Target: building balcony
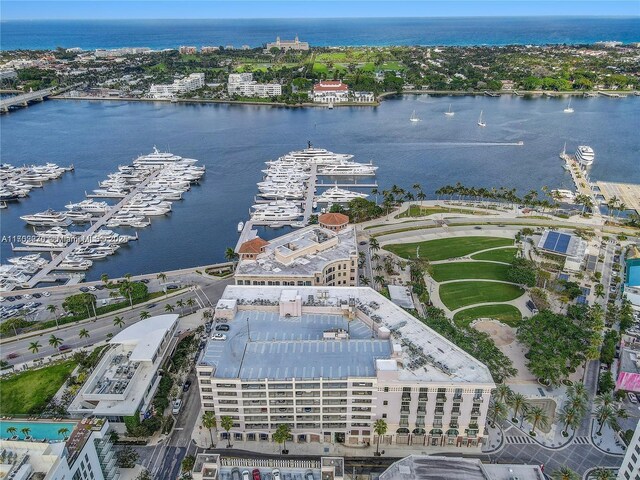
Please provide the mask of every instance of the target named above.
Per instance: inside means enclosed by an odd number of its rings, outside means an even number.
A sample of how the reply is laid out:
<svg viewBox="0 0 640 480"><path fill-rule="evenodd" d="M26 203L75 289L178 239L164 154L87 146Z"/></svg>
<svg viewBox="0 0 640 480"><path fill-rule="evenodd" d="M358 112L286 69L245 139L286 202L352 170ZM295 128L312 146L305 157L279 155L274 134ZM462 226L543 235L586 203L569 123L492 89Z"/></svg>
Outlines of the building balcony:
<svg viewBox="0 0 640 480"><path fill-rule="evenodd" d="M418 400L421 401L428 401L428 395L426 394L419 394L418 396Z"/></svg>
<svg viewBox="0 0 640 480"><path fill-rule="evenodd" d="M478 409L472 409L471 411L471 415L474 416L480 415L480 410Z"/></svg>
<svg viewBox="0 0 640 480"><path fill-rule="evenodd" d="M266 398L266 392L256 393L247 392L243 392L242 395L243 398Z"/></svg>
<svg viewBox="0 0 640 480"><path fill-rule="evenodd" d="M484 397L482 396L474 396L473 398L473 402L478 403L482 403Z"/></svg>
<svg viewBox="0 0 640 480"><path fill-rule="evenodd" d="M347 408L346 406L344 407L324 407L323 409L323 413L345 413L347 412Z"/></svg>
<svg viewBox="0 0 640 480"><path fill-rule="evenodd" d="M326 406L331 405L347 405L347 400L345 399L340 399L336 400L336 399L331 400L327 399L324 399L322 403ZM359 403L361 402L353 401L353 403Z"/></svg>
<svg viewBox="0 0 640 480"><path fill-rule="evenodd" d="M269 429L269 424L267 423L246 423L245 425L245 429Z"/></svg>
<svg viewBox="0 0 640 480"><path fill-rule="evenodd" d="M411 399L411 394L409 393L403 393L401 398L403 402L404 401L410 401Z"/></svg>

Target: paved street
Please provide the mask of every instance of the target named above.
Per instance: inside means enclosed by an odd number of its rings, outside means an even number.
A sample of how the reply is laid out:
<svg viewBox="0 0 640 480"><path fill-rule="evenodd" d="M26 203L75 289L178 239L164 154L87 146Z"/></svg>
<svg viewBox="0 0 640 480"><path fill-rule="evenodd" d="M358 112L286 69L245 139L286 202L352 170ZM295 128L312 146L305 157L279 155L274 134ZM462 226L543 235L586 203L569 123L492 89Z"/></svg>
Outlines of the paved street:
<svg viewBox="0 0 640 480"><path fill-rule="evenodd" d="M165 304L170 303L174 306L179 299L185 301L189 298L199 297L206 301L200 291L185 290L184 292L169 298L160 297L144 304L134 306L134 308L107 315L95 321L87 321L62 326L57 330L16 340L9 339L2 341L2 348L4 357L10 353L18 353L19 357L6 360L13 364L18 364L49 356L58 352L48 344L49 337L52 333L63 340L63 344L68 345L73 348L87 347L94 344L105 341L110 333L115 335L121 329L113 324L113 317L120 316L125 322L124 328L140 320L140 312L146 311L153 315L165 314ZM202 291L213 304L220 298L227 285L233 283L232 279L221 280L208 279L198 276ZM38 341L41 346L39 351L35 354L28 350L30 343ZM80 338L78 334L83 327L91 333L89 338ZM175 313L180 313L180 309L176 307ZM148 304L156 305L150 308Z"/></svg>

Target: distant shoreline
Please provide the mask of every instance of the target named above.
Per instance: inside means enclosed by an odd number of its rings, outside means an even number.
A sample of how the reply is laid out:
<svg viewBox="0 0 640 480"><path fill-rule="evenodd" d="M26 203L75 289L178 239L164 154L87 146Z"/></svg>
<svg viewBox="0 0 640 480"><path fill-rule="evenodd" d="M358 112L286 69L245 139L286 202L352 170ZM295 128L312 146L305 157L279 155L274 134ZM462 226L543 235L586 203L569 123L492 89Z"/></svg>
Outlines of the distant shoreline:
<svg viewBox="0 0 640 480"><path fill-rule="evenodd" d="M175 104L216 104L262 106L286 108L329 108L328 104L323 104L307 102L300 104L287 104L283 102L242 101L211 99L160 99L129 97L60 96L53 96L49 99L58 100L101 101L144 102L151 102ZM488 96L483 92L472 92L429 90L408 90L400 93L396 92L386 92L379 95L377 102L366 103L360 102L347 102L334 104L333 108L348 107L378 107L382 101L398 96L407 95L459 96ZM553 92L541 91L510 91L490 92L490 94L521 97L549 97L582 96L586 93L592 93L597 98L604 97L608 94L618 94L622 98L629 96L640 96L640 91L620 91L610 90L608 91L586 92L564 91ZM599 95L602 92L606 95Z"/></svg>

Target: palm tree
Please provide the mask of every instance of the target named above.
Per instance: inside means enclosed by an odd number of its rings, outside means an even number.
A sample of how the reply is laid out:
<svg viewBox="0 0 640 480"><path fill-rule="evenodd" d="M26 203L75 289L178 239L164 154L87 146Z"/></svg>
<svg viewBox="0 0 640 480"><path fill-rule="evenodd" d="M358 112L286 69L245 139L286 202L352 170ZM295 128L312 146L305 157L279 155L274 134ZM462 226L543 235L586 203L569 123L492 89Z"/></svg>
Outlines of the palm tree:
<svg viewBox="0 0 640 480"><path fill-rule="evenodd" d="M569 468L564 466L559 469L554 471L551 476L551 480L580 480L581 476Z"/></svg>
<svg viewBox="0 0 640 480"><path fill-rule="evenodd" d="M193 298L189 297L186 301L186 305L192 309L195 304L195 302Z"/></svg>
<svg viewBox="0 0 640 480"><path fill-rule="evenodd" d="M184 301L180 299L176 303L176 304L179 308L180 306L181 314L183 313Z"/></svg>
<svg viewBox="0 0 640 480"><path fill-rule="evenodd" d="M379 244L376 238L375 237L371 237L369 241L369 247L371 251L378 251L380 248Z"/></svg>
<svg viewBox="0 0 640 480"><path fill-rule="evenodd" d="M79 338L89 338L90 336L89 331L86 329L84 328L80 330L78 334L79 336Z"/></svg>
<svg viewBox="0 0 640 480"><path fill-rule="evenodd" d="M360 278L360 282L361 284L366 286L370 284L370 282L368 278L363 275L361 275Z"/></svg>
<svg viewBox="0 0 640 480"><path fill-rule="evenodd" d="M166 282L167 278L167 276L165 273L161 272L162 273L158 273L156 277L161 282L163 283Z"/></svg>
<svg viewBox="0 0 640 480"><path fill-rule="evenodd" d="M535 436L535 431L538 426L545 428L549 424L549 419L544 409L538 406L532 406L528 411L525 416L526 420L532 424L532 428L530 432L530 436Z"/></svg>
<svg viewBox="0 0 640 480"><path fill-rule="evenodd" d="M34 354L38 353L39 349L41 348L41 344L37 341L33 342L30 342L28 349Z"/></svg>
<svg viewBox="0 0 640 480"><path fill-rule="evenodd" d="M577 382L570 385L567 389L567 396L577 398L582 398L585 402L588 398L588 392L583 382Z"/></svg>
<svg viewBox="0 0 640 480"><path fill-rule="evenodd" d="M599 283L595 285L595 290L594 292L596 297L600 298L604 298L605 296L605 291L604 286L600 283Z"/></svg>
<svg viewBox="0 0 640 480"><path fill-rule="evenodd" d="M380 286L383 284L385 279L384 278L382 275L377 275L373 277L374 282Z"/></svg>
<svg viewBox="0 0 640 480"><path fill-rule="evenodd" d="M121 328L123 328L125 322L120 316L116 316L115 318L114 316L113 322L114 326Z"/></svg>
<svg viewBox="0 0 640 480"><path fill-rule="evenodd" d="M150 313L147 311L141 311L140 315L140 319L143 320L150 318Z"/></svg>
<svg viewBox="0 0 640 480"><path fill-rule="evenodd" d="M230 433L229 433L232 427L233 429L233 421L231 417L229 416L222 416L221 419L221 423L220 421L221 426L227 433L227 439L228 441L227 448L231 447L230 437Z"/></svg>
<svg viewBox="0 0 640 480"><path fill-rule="evenodd" d="M7 433L11 436L10 437L16 436L15 435L17 431L16 427L12 426L11 426L6 429Z"/></svg>
<svg viewBox="0 0 640 480"><path fill-rule="evenodd" d="M128 296L130 304L130 307L132 310L133 306L132 294L134 288L132 283L127 279L121 284L120 289L121 291ZM130 276L128 273L125 277Z"/></svg>
<svg viewBox="0 0 640 480"><path fill-rule="evenodd" d="M60 338L52 334L53 335L50 335L48 343L53 347L56 348L60 346L62 344L63 340Z"/></svg>
<svg viewBox="0 0 640 480"><path fill-rule="evenodd" d="M373 429L377 436L377 446L375 454L376 456L380 456L379 448L380 442L381 437L386 434L388 427L387 422L383 419L377 419L374 424Z"/></svg>
<svg viewBox="0 0 640 480"><path fill-rule="evenodd" d="M101 281L106 285L104 286L108 285L109 280L109 276L106 274L102 274L100 278L101 278Z"/></svg>
<svg viewBox="0 0 640 480"><path fill-rule="evenodd" d="M499 383L493 393L495 400L502 403L507 402L513 393L511 389L504 383Z"/></svg>
<svg viewBox="0 0 640 480"><path fill-rule="evenodd" d="M175 307L174 306L170 304L166 304L164 310L169 313L174 311L175 309Z"/></svg>
<svg viewBox="0 0 640 480"><path fill-rule="evenodd" d="M204 427L208 429L210 434L211 440L211 448L215 447L214 446L214 440L212 430L213 428L217 428L217 421L215 416L213 412L208 411L203 414L202 419L202 423Z"/></svg>
<svg viewBox="0 0 640 480"><path fill-rule="evenodd" d="M232 262L236 261L239 257L239 256L232 247L227 247L224 254L225 258L229 261Z"/></svg>
<svg viewBox="0 0 640 480"><path fill-rule="evenodd" d="M46 308L48 312L50 312L53 316L54 314L54 319L56 323L56 329L60 328L59 327L58 322L58 318L56 314L58 308L57 306L53 304L49 304Z"/></svg>
<svg viewBox="0 0 640 480"><path fill-rule="evenodd" d="M25 427L20 429L21 433L24 435L25 439L29 437L30 435L30 431L31 431L29 427Z"/></svg>
<svg viewBox="0 0 640 480"><path fill-rule="evenodd" d="M68 432L69 434L69 429L65 427L58 429L58 434L64 438L62 439L66 439L67 437Z"/></svg>
<svg viewBox="0 0 640 480"><path fill-rule="evenodd" d="M605 424L613 430L618 430L619 426L618 419L623 419L629 417L625 409L602 404L595 410L595 417L599 424L599 428L596 434L599 436Z"/></svg>
<svg viewBox="0 0 640 480"><path fill-rule="evenodd" d="M560 411L558 415L558 419L564 426L562 431L562 435L566 437L568 436L568 428L571 427L573 431L580 425L583 415L583 411L577 408L572 408L569 404Z"/></svg>
<svg viewBox="0 0 640 480"><path fill-rule="evenodd" d="M612 393L604 393L600 395L595 396L594 403L599 406L611 406L615 403L615 399Z"/></svg>
<svg viewBox="0 0 640 480"><path fill-rule="evenodd" d="M525 414L528 407L527 399L523 394L519 393L513 393L509 399L508 398L507 403L513 410L513 416L512 421L517 422L518 420L518 412Z"/></svg>
<svg viewBox="0 0 640 480"><path fill-rule="evenodd" d="M508 411L507 407L504 403L495 399L490 403L487 415L490 420L491 427L495 427L496 422L501 422L507 417Z"/></svg>

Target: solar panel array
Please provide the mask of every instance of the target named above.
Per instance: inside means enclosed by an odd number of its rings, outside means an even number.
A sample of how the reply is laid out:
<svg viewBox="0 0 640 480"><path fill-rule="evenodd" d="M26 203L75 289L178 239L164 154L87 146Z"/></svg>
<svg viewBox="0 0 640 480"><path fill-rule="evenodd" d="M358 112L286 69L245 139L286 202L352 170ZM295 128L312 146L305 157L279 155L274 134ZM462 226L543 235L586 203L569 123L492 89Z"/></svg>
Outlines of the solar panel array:
<svg viewBox="0 0 640 480"><path fill-rule="evenodd" d="M553 231L549 231L543 247L546 250L552 251L563 254L566 254L571 240L571 236L566 234Z"/></svg>

